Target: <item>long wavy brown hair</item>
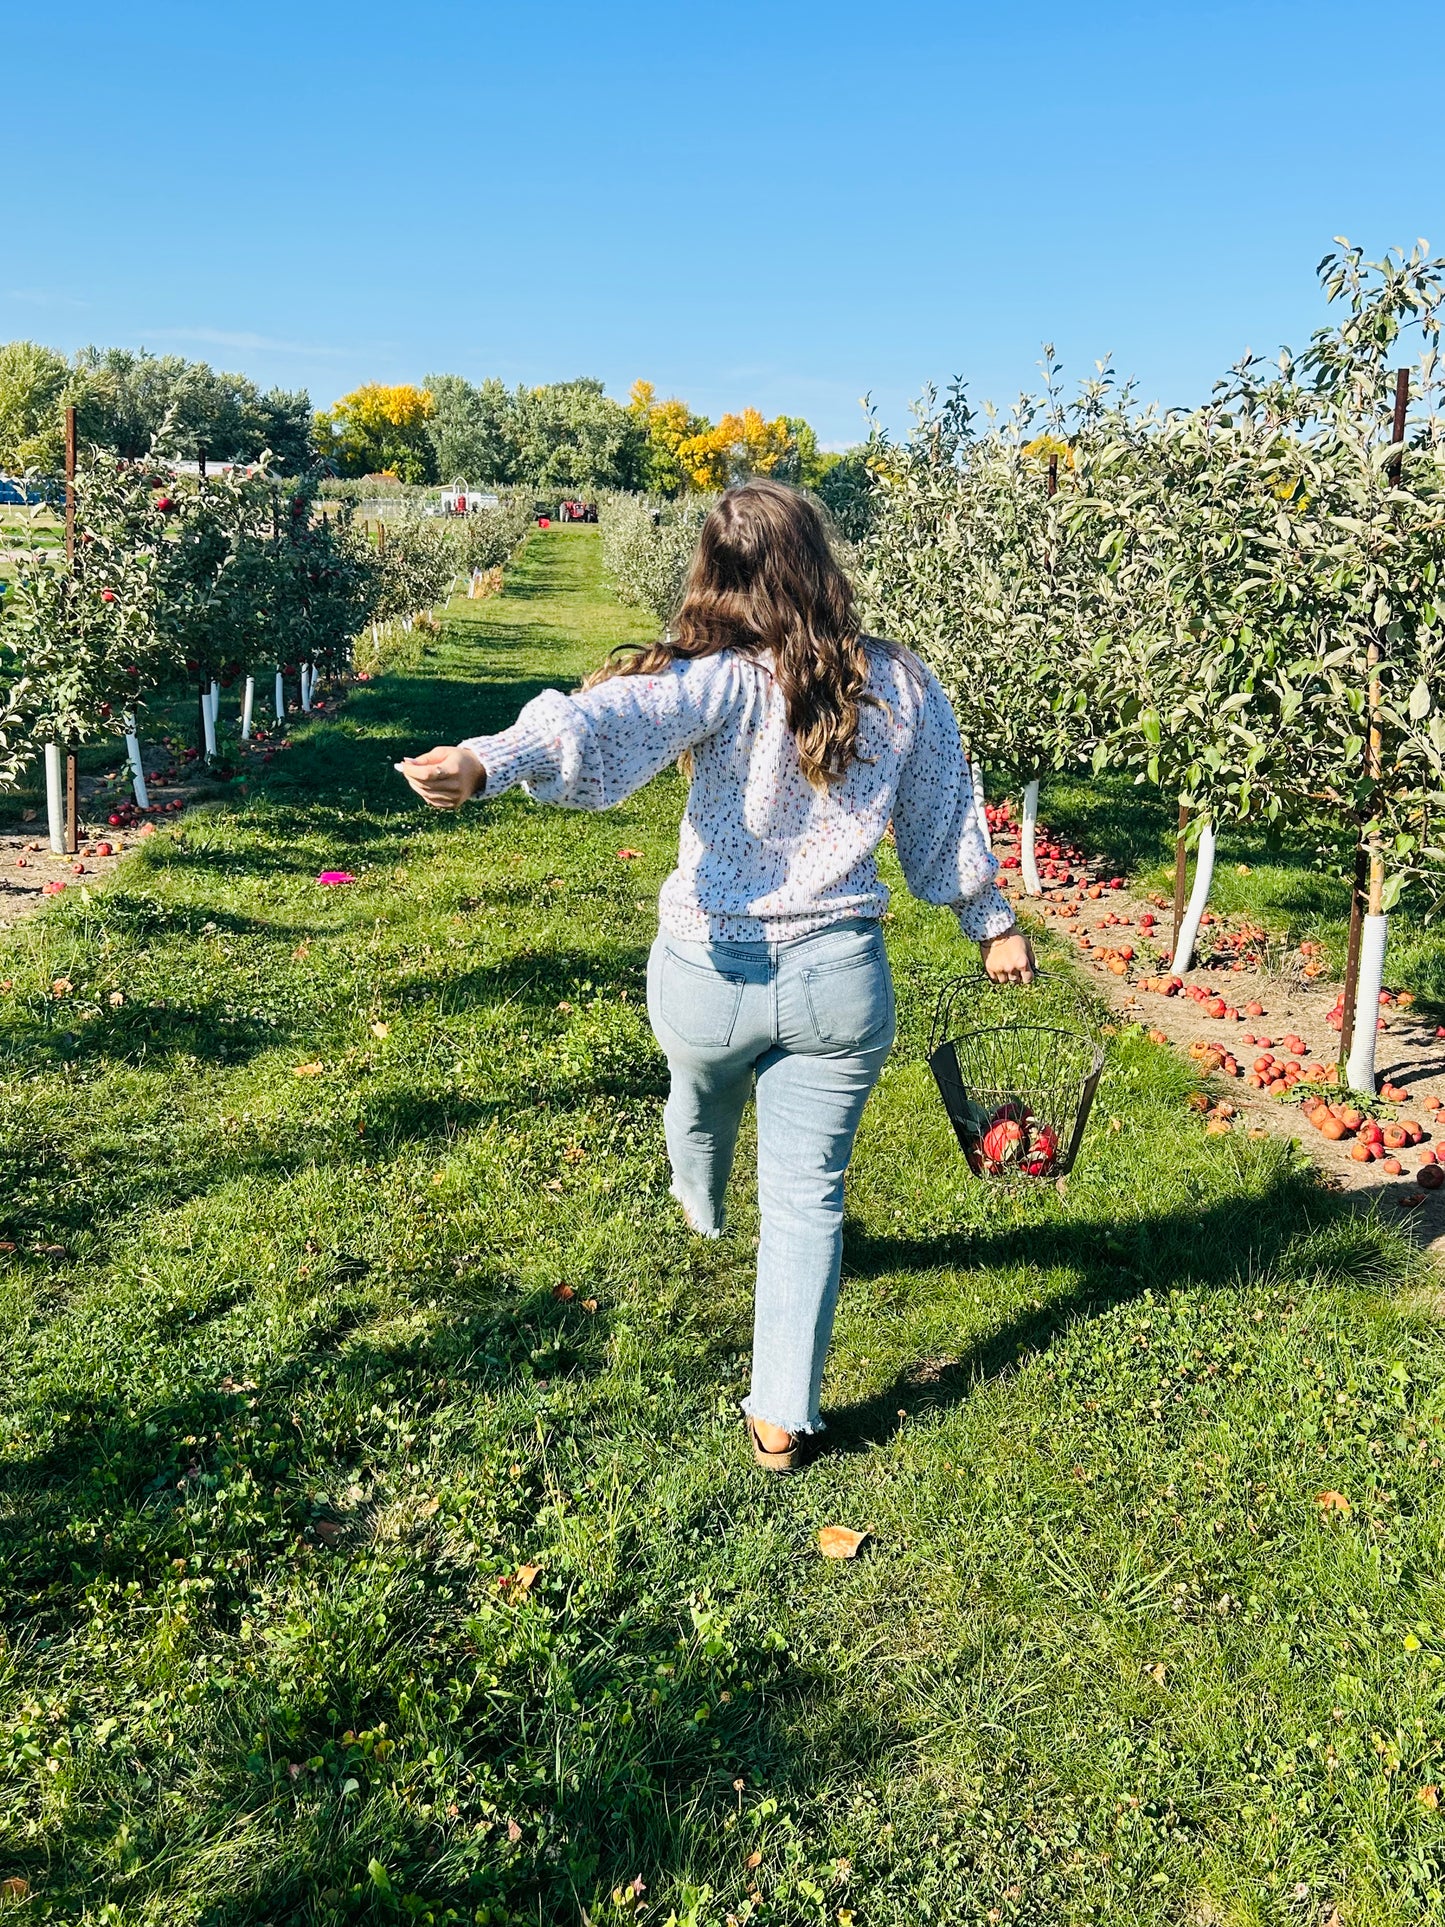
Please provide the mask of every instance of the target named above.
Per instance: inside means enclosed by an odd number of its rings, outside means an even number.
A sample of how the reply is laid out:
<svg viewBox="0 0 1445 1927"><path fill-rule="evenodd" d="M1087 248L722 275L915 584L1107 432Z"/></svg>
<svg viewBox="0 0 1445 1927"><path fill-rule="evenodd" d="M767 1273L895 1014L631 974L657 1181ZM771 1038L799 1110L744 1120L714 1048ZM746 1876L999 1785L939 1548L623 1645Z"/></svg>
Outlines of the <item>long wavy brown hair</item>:
<svg viewBox="0 0 1445 1927"><path fill-rule="evenodd" d="M589 682L613 676L654 673L678 660L695 660L732 649L756 656L769 656L805 777L818 790L841 778L856 758L861 706L877 702L865 693L870 669L850 583L832 550L822 512L803 492L764 477L728 489L703 525L675 615L664 638L649 647L612 658Z"/></svg>

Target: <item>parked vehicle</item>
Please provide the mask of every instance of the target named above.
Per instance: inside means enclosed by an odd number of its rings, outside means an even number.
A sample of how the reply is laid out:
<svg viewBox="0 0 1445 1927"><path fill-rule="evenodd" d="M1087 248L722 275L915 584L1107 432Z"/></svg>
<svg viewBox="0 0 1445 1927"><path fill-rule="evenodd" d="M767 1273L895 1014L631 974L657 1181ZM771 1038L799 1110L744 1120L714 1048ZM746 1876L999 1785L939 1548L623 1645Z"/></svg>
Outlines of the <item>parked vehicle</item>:
<svg viewBox="0 0 1445 1927"><path fill-rule="evenodd" d="M456 479L443 494L439 503L428 505L423 513L428 516L464 515L497 506L500 498L494 493L470 489L464 480Z"/></svg>
<svg viewBox="0 0 1445 1927"><path fill-rule="evenodd" d="M0 505L28 506L44 502L47 494L44 489L16 477L0 476Z"/></svg>

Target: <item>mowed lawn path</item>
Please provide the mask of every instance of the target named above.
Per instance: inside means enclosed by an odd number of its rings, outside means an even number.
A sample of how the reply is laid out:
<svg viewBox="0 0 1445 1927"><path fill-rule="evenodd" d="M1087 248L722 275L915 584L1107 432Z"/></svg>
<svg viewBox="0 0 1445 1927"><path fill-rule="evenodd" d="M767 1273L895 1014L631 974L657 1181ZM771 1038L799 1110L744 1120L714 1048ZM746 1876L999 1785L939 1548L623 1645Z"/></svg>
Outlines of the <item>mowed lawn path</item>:
<svg viewBox="0 0 1445 1927"><path fill-rule="evenodd" d="M1279 1146L1203 1137L1182 1068L1133 1032L1117 1038L1083 1161L1064 1192L1001 1193L968 1177L920 1053L938 984L974 962L948 917L897 896L888 934L900 987L900 1045L866 1117L851 1185L845 1291L824 1403L836 1449L802 1480L768 1481L749 1464L737 1415L751 1333L751 1148L743 1147L730 1237L692 1241L669 1201L659 1118L665 1080L644 1013L643 966L685 792L675 772L606 818L537 810L519 795L445 819L416 805L390 767L399 752L501 725L545 682L569 683L648 625L609 597L595 529L534 534L492 602L462 603L333 718L308 721L254 801L193 814L137 851L111 886L7 933L0 975L0 1914L19 1922L819 1923L1323 1923L1411 1925L1442 1919L1442 1298L1391 1227L1351 1215ZM818 1557L817 1530L837 1523L872 1535L850 1564Z"/></svg>

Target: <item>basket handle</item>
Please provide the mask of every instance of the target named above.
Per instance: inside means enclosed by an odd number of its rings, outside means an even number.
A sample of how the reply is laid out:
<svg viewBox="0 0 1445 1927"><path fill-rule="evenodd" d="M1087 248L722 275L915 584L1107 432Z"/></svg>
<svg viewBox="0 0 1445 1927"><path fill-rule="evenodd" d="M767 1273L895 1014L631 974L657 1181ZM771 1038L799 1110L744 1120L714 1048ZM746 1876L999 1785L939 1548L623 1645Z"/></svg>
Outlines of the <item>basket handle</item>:
<svg viewBox="0 0 1445 1927"><path fill-rule="evenodd" d="M989 993L1001 993L1007 991L1030 991L1043 981L1049 988L1058 987L1072 991L1082 1009L1087 1007L1087 1000L1072 978L1056 971L1048 971L1036 966L1031 983L1026 986L995 982L981 969L961 974L947 981L940 990L930 1028L929 1039L930 1055L947 1036L955 1004L973 991L981 989Z"/></svg>

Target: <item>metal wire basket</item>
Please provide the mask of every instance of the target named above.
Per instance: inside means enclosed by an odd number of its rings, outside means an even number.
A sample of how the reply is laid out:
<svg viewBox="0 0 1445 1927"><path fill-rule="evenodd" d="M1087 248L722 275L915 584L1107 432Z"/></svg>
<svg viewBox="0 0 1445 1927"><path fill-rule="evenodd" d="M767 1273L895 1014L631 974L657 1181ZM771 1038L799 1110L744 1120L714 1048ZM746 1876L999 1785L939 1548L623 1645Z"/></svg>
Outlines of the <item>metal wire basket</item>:
<svg viewBox="0 0 1445 1927"><path fill-rule="evenodd" d="M951 980L940 994L930 1034L928 1061L964 1157L977 1177L1006 1181L1059 1178L1075 1164L1105 1060L1105 1045L1086 999L1063 979L1038 973L1030 988L995 985L981 972Z"/></svg>

